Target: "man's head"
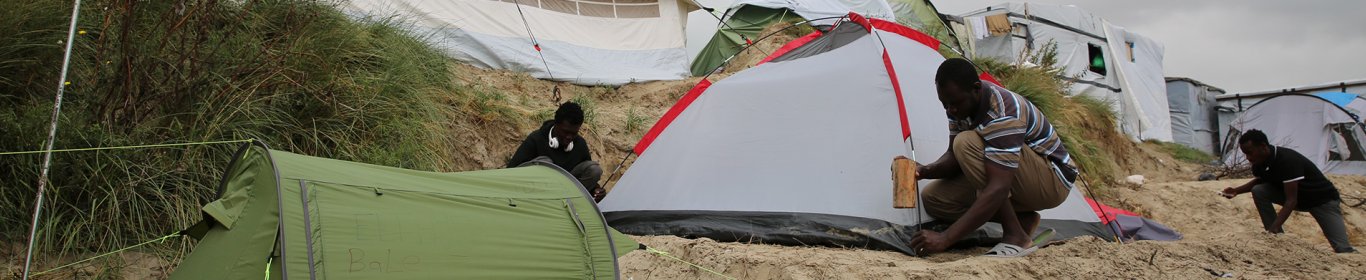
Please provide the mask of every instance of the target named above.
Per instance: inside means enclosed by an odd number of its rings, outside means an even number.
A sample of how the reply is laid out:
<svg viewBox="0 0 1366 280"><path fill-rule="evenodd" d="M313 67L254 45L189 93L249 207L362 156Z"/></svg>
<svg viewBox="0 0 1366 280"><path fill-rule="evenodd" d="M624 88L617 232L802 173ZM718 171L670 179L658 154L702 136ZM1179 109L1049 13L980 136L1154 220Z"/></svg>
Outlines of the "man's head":
<svg viewBox="0 0 1366 280"><path fill-rule="evenodd" d="M979 93L983 85L972 63L965 59L959 58L953 58L945 61L938 68L935 79L938 97L948 114L954 118L961 119L969 117L976 109L981 97Z"/></svg>
<svg viewBox="0 0 1366 280"><path fill-rule="evenodd" d="M584 120L584 113L579 104L572 102L563 103L556 111L554 118L554 127L552 133L553 136L566 142L572 142L578 137L579 131Z"/></svg>
<svg viewBox="0 0 1366 280"><path fill-rule="evenodd" d="M1256 129L1252 129L1242 134L1239 138L1239 148L1246 156L1249 162L1255 165L1262 165L1271 155L1271 150L1268 139L1265 133Z"/></svg>

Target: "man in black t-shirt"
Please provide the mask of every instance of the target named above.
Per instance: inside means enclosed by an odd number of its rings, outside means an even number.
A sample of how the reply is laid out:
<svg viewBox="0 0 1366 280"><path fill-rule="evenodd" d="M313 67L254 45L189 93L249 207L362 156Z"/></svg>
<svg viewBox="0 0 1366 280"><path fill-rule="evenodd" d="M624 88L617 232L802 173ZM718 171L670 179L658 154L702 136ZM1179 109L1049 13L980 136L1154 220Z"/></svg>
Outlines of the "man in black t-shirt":
<svg viewBox="0 0 1366 280"><path fill-rule="evenodd" d="M1252 170L1255 178L1242 186L1223 189L1222 195L1230 199L1239 194L1252 192L1254 203L1259 213L1265 229L1272 233L1283 233L1282 227L1293 210L1309 212L1318 223L1335 252L1340 253L1356 252L1349 243L1345 223L1340 207L1341 200L1337 189L1312 162L1299 153L1288 148L1273 146L1269 144L1267 136L1262 131L1253 129L1246 132L1239 139L1239 147L1252 165ZM1280 211L1274 210L1273 203L1283 205Z"/></svg>
<svg viewBox="0 0 1366 280"><path fill-rule="evenodd" d="M519 167L533 161L551 163L571 173L592 195L596 201L602 200L606 194L605 190L599 186L599 181L603 172L599 164L592 159L588 143L578 134L585 119L584 112L579 104L572 102L565 102L554 112L554 119L543 122L540 128L530 133L520 145L507 163L507 168Z"/></svg>

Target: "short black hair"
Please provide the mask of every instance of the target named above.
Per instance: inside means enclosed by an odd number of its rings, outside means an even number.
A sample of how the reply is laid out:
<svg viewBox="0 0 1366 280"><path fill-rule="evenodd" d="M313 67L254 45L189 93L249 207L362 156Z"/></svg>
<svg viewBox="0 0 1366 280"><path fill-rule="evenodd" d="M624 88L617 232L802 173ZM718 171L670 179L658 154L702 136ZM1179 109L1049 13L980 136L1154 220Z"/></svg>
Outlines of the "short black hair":
<svg viewBox="0 0 1366 280"><path fill-rule="evenodd" d="M556 123L565 122L575 125L581 125L584 121L584 113L580 105L573 102L565 102L559 106L554 115L554 120Z"/></svg>
<svg viewBox="0 0 1366 280"><path fill-rule="evenodd" d="M1263 131L1256 129L1252 129L1243 133L1239 138L1239 144L1254 144L1269 145L1268 137Z"/></svg>
<svg viewBox="0 0 1366 280"><path fill-rule="evenodd" d="M974 88L980 80L975 67L971 62L966 59L960 58L950 58L942 63L938 68L935 79L936 84L952 83L964 90Z"/></svg>

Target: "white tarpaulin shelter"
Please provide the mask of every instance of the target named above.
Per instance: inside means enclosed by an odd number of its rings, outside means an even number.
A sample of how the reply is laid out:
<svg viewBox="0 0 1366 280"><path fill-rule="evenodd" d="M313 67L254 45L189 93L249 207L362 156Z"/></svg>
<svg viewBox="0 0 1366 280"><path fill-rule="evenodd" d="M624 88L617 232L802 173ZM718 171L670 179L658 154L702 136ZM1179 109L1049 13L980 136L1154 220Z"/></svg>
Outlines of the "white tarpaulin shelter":
<svg viewBox="0 0 1366 280"><path fill-rule="evenodd" d="M966 36L972 40L970 52L977 58L991 58L1007 62L1019 62L1051 45L1056 47L1057 65L1064 70L1067 79L1073 82L1071 93L1091 96L1110 102L1117 115L1121 130L1134 139L1172 141L1172 136L1163 68L1164 47L1157 42L1109 22L1075 6L1062 5L1006 3L961 15L964 27L960 37Z"/></svg>
<svg viewBox="0 0 1366 280"><path fill-rule="evenodd" d="M658 0L456 0L433 1L412 0L347 0L348 12L358 15L384 18L391 16L408 23L453 58L484 68L509 70L528 73L537 78L569 82L582 85L619 85L628 83L661 80L677 80L687 77L689 59L685 49L684 27L687 13L698 8L692 1Z"/></svg>
<svg viewBox="0 0 1366 280"><path fill-rule="evenodd" d="M1224 141L1224 164L1229 165L1246 164L1246 158L1238 148L1237 139L1244 132L1251 129L1259 129L1266 133L1271 144L1294 149L1312 161L1325 173L1357 175L1366 174L1366 127L1357 111L1366 110L1366 100L1354 94L1340 93L1299 94L1294 93L1277 95L1263 99L1237 115L1227 127L1227 136Z"/></svg>
<svg viewBox="0 0 1366 280"><path fill-rule="evenodd" d="M1178 77L1167 77L1166 82L1172 131L1172 142L1180 144L1214 155L1218 155L1222 153L1220 145L1220 127L1217 120L1216 103L1215 97L1226 92L1224 90L1193 79Z"/></svg>
<svg viewBox="0 0 1366 280"><path fill-rule="evenodd" d="M893 209L890 164L893 156L908 155L912 142L921 161L932 161L949 146L946 113L937 98L933 78L944 57L937 51L939 40L896 23L851 14L848 20L809 40L797 40L774 52L765 62L716 82L702 81L667 112L638 143L634 151L639 156L601 205L611 225L628 234L667 234L730 241L752 241L777 244L846 246L896 250L912 254L908 244L918 225L931 219L917 209ZM1060 230L1059 239L1082 235L1109 236L1078 190L1074 188L1066 203L1041 213L1046 226Z"/></svg>
<svg viewBox="0 0 1366 280"><path fill-rule="evenodd" d="M1217 108L1219 115L1219 127L1226 127L1239 112L1246 110L1254 104L1270 97L1287 94L1312 94L1324 92L1342 92L1360 94L1366 93L1366 79L1343 81L1306 85L1277 89L1243 93L1229 93L1216 96ZM1360 116L1366 116L1362 114L1356 114Z"/></svg>

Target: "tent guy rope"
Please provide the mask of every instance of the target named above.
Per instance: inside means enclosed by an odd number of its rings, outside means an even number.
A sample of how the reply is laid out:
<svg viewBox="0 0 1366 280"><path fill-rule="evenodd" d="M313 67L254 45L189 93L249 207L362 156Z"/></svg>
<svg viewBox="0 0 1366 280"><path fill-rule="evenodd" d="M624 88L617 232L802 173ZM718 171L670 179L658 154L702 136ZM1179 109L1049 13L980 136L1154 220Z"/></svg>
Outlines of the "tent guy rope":
<svg viewBox="0 0 1366 280"><path fill-rule="evenodd" d="M738 279L724 274L712 269L707 268L687 261L672 255L670 253L650 247L642 245L647 252L678 262L686 264L704 271L718 276L726 279L733 280Z"/></svg>
<svg viewBox="0 0 1366 280"><path fill-rule="evenodd" d="M26 151L4 152L0 152L0 155L18 155L44 153L69 152L88 151L111 150L130 149L153 148L170 147L187 146L202 145L251 142L256 140L252 139L213 141L199 142L177 143L156 144L123 146L101 147L82 148L62 149L52 150L50 146L48 150Z"/></svg>
<svg viewBox="0 0 1366 280"><path fill-rule="evenodd" d="M48 273L87 262L119 253L124 251L154 243L159 243L171 238L183 236L183 232L177 232L162 237L146 241L141 243L91 257L77 261L29 275L30 276L36 276Z"/></svg>

